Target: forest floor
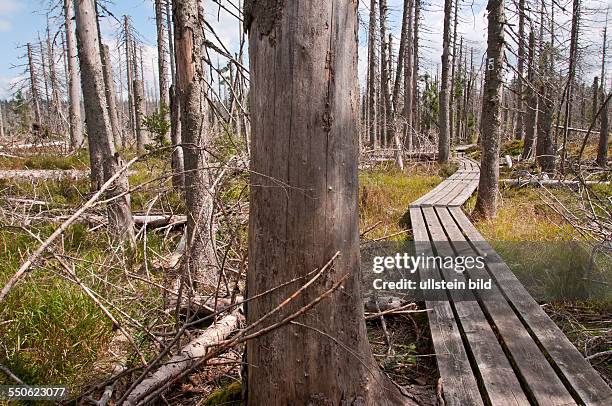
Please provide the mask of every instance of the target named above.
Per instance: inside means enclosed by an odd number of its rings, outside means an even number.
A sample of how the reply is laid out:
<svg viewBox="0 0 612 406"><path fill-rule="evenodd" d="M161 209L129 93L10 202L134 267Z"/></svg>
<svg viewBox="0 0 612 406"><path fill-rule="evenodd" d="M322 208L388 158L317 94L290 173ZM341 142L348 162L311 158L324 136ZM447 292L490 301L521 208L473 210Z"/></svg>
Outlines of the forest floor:
<svg viewBox="0 0 612 406"><path fill-rule="evenodd" d="M173 252L182 233L177 227L140 231L136 253L128 264L112 247L102 225L103 211L98 208L99 216L87 218L70 227L53 249L10 294L0 309L0 363L29 384L67 384L77 394L98 383L113 365L113 359L127 357L128 366L139 363L136 354L127 344L117 344L115 328L82 288L67 278L57 258L70 262L80 279L130 329L162 334L176 322L164 306L168 298L164 288L173 275L158 269L159 262ZM50 234L60 221L86 201L89 187L87 178L52 180L0 180L0 286L4 285L38 242ZM408 163L404 173L384 164L360 173L360 227L363 241L403 241L411 239L410 228L405 215L409 204L430 190L456 169L452 166L440 166L434 163ZM500 241L534 241L560 242L585 239L546 199L548 191L567 207L580 204L574 193L563 190L527 188L503 188L500 209L495 220L474 222L486 239L494 243ZM389 375L400 385L425 388L424 398L435 396L437 373L426 316L422 312L385 317L385 332L379 319L367 321L368 329L375 356ZM611 337L612 300L568 300L547 301L544 308L585 355L610 350ZM136 186L132 194L133 211L140 213L184 213L181 197L169 186L167 157L162 154L135 164L129 183ZM219 404L230 401L239 395L239 354L234 354L225 365L204 368L165 397L172 404ZM227 234L237 234L228 267L241 270L241 260L246 250L247 178L242 172L225 178L219 199L235 213L220 224L219 244L229 244ZM0 157L0 170L47 169L88 169L88 157L83 152L66 157L50 152L22 158ZM151 336L138 332L135 342L145 359L155 355L160 345ZM608 382L612 383L612 356L601 356L592 362ZM516 251L499 249L509 264L518 264ZM612 188L608 186L598 192L612 197ZM464 207L469 213L474 203L473 197ZM0 372L0 384L8 384L8 378ZM414 309L423 309L423 304L417 304ZM512 176L507 170L503 176Z"/></svg>

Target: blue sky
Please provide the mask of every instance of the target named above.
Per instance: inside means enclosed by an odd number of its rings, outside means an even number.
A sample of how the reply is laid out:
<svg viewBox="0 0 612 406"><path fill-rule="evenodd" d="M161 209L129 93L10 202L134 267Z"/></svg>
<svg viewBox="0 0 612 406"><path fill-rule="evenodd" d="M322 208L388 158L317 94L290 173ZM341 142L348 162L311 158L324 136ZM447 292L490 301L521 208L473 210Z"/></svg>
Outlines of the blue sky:
<svg viewBox="0 0 612 406"><path fill-rule="evenodd" d="M10 68L21 63L19 57L24 54L24 50L18 47L29 42L37 42L38 32L43 36L46 25L46 5L50 0L0 0L0 92L0 98L8 97L10 93L10 83L23 72L23 68ZM156 53L155 44L156 34L153 16L153 0L115 0L107 6L115 16L129 15L144 44L146 77L152 88ZM421 70L435 72L440 60L443 15L442 11L444 0L423 0L421 50ZM474 48L474 62L478 65L482 59L486 44L486 12L484 8L486 0L461 0L459 32L464 37L467 45ZM212 24L226 46L233 51L237 51L239 40L239 27L236 19L209 0L203 0L207 21ZM598 55L600 50L597 46L601 38L602 16L601 12L585 19L584 33L581 37L586 54ZM360 0L360 16L362 20L362 32L360 44L360 60L359 73L362 80L365 75L365 60L366 53L364 29L367 24L370 0ZM397 49L403 0L388 0L390 12L389 24L395 39L394 49ZM112 50L118 25L112 18L106 18L102 23L104 41L110 44ZM598 8L602 11L611 0L585 0L585 8ZM560 24L567 22L568 18L557 12L556 16ZM60 21L56 19L51 21L53 33L59 28ZM114 52L115 67L117 71L119 58L115 50L110 52ZM232 8L226 0L220 0L223 5ZM571 0L559 0L564 4L571 4ZM512 12L507 12L508 16L512 22ZM58 15L59 9L53 13ZM51 0L56 2L64 0Z"/></svg>

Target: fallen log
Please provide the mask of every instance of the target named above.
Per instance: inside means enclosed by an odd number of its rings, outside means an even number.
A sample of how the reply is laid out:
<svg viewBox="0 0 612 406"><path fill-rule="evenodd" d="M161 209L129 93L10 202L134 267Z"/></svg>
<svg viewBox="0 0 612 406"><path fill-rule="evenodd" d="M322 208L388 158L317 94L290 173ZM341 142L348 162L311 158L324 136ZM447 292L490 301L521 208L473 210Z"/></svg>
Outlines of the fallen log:
<svg viewBox="0 0 612 406"><path fill-rule="evenodd" d="M134 215L133 217L135 225L141 226L145 226L148 228L157 228L167 226L173 226L185 224L187 221L187 217L184 215Z"/></svg>
<svg viewBox="0 0 612 406"><path fill-rule="evenodd" d="M232 332L238 328L243 317L237 310L221 319L217 323L212 325L180 351L180 353L171 358L168 362L161 366L157 371L137 385L127 398L125 405L135 405L149 393L157 389L167 382L175 378L183 372L193 366L199 359L207 354L209 347L218 343L226 339Z"/></svg>
<svg viewBox="0 0 612 406"><path fill-rule="evenodd" d="M525 186L548 187L561 187L578 188L581 184L592 185L608 185L611 183L607 181L585 181L581 182L576 180L566 180L544 179L530 178L532 179L501 179L500 183L506 186L510 186L521 187Z"/></svg>

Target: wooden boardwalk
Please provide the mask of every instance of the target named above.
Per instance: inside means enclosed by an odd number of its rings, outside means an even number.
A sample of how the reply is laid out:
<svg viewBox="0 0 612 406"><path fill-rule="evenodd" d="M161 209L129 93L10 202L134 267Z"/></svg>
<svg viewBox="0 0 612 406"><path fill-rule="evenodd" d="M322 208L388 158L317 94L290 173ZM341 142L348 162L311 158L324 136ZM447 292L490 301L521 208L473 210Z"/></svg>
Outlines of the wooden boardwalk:
<svg viewBox="0 0 612 406"><path fill-rule="evenodd" d="M460 208L477 187L479 170L477 163L461 157L459 170L429 193L410 205L410 214L417 254L448 256L481 256L486 258L486 267L454 275L458 279L493 279L491 295L483 298L476 292L467 300L456 300L456 291L446 290L447 300L426 301L430 327L446 405L612 405L612 390L540 307L497 254L476 229ZM420 279L442 277L438 269L420 269Z"/></svg>

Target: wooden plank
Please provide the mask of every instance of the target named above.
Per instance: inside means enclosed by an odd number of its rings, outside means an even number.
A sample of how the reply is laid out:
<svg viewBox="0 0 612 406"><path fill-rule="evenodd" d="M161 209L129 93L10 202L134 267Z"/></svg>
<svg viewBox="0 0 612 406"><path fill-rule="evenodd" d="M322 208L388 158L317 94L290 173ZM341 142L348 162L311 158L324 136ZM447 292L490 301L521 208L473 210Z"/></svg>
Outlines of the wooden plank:
<svg viewBox="0 0 612 406"><path fill-rule="evenodd" d="M563 383L527 331L521 321L494 284L490 292L492 298L481 301L482 306L493 322L503 342L510 352L515 365L523 380L524 384L528 386L531 394L537 401L539 405L571 405L576 403ZM458 227L447 208L441 208L437 210L439 215L454 243L460 243L463 249L467 248L467 241ZM472 279L490 279L489 275L485 269L472 268L467 272ZM470 249L469 255L476 255L476 252Z"/></svg>
<svg viewBox="0 0 612 406"><path fill-rule="evenodd" d="M460 209L451 207L450 212L453 216L469 240L475 242L480 255L486 254L490 258L489 271L496 280L499 286L538 342L584 404L589 405L607 405L612 404L612 390L599 375L595 369L585 359L559 328L548 316L531 296L512 272L493 249L471 223Z"/></svg>
<svg viewBox="0 0 612 406"><path fill-rule="evenodd" d="M457 406L474 405L484 405L464 345L449 302L445 301L426 301L426 308L431 310L427 314L439 372L443 383L444 398L447 405ZM417 246L417 256L421 251L426 255L431 255L432 249L421 209L414 207L409 209L415 242ZM427 270L420 270L421 277L426 278L430 276Z"/></svg>
<svg viewBox="0 0 612 406"><path fill-rule="evenodd" d="M477 301L454 301L454 305L470 349L479 370L488 398L493 405L530 405L529 401L523 391L514 371ZM451 256L455 255L433 208L424 208L423 213L438 255L443 256ZM465 283L465 276L458 274L454 278ZM458 292L450 290L450 294L453 299L458 299Z"/></svg>

